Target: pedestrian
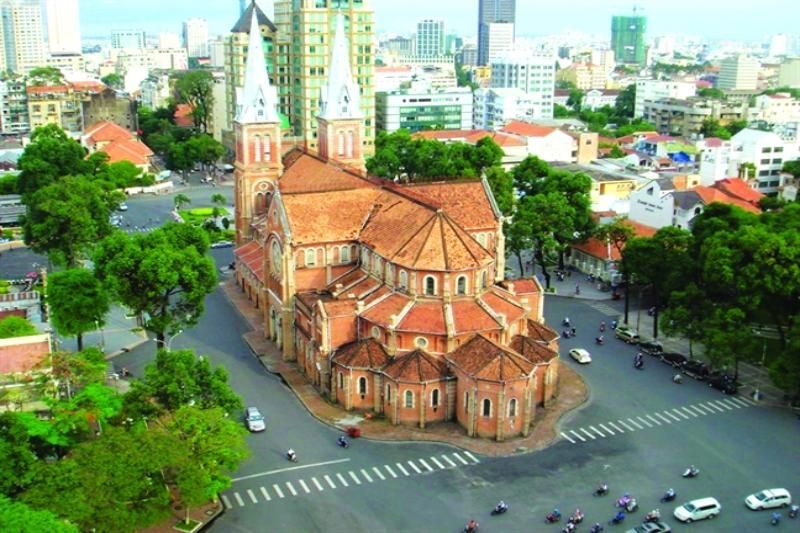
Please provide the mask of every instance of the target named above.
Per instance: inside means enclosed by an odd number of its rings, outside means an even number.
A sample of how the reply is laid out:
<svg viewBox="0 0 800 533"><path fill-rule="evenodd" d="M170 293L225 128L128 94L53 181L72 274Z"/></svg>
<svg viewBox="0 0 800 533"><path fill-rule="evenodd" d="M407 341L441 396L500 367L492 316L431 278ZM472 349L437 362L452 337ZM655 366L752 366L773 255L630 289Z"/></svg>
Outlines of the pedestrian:
<svg viewBox="0 0 800 533"><path fill-rule="evenodd" d="M575 293L576 295L580 295L580 288L579 284L576 284L575 289Z"/></svg>

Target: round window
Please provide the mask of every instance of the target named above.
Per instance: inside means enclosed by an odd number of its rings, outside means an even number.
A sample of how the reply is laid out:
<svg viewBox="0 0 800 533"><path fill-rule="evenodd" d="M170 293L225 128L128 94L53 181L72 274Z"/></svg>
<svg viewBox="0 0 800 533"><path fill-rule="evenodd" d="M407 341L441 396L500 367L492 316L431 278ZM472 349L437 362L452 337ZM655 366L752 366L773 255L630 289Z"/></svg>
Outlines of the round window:
<svg viewBox="0 0 800 533"><path fill-rule="evenodd" d="M380 339L381 335L381 331L380 330L377 326L373 326L371 330L372 337L377 340Z"/></svg>
<svg viewBox="0 0 800 533"><path fill-rule="evenodd" d="M428 345L428 341L426 338L422 337L417 337L415 340L415 345L419 348L423 349L427 347Z"/></svg>

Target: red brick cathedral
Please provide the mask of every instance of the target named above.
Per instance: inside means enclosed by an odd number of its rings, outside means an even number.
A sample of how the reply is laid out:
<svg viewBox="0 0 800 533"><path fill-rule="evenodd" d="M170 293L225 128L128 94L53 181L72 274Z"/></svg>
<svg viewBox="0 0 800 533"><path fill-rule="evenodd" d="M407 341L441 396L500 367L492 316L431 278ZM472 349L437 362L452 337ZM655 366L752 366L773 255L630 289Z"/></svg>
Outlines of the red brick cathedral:
<svg viewBox="0 0 800 533"><path fill-rule="evenodd" d="M253 17L245 79L236 120L236 275L239 286L263 313L267 335L277 344L286 360L296 361L319 392L347 409L383 413L392 423L420 425L455 419L472 436L500 439L528 434L537 406L545 405L556 393L558 370L557 334L542 324L542 288L535 279L506 281L502 219L485 180L400 185L366 175L361 151L363 130L358 87L353 81L343 16L338 18L319 116L319 152L313 154L297 148L283 150L275 87L270 86L257 23Z"/></svg>

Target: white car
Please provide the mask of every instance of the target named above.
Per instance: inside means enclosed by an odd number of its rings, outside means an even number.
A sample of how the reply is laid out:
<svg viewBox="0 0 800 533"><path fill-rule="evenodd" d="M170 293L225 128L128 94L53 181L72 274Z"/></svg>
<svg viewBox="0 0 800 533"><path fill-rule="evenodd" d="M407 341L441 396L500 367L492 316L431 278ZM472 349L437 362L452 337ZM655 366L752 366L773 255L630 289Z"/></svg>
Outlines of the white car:
<svg viewBox="0 0 800 533"><path fill-rule="evenodd" d="M581 364L589 364L592 360L590 354L587 350L580 348L574 348L569 351L569 355L577 362Z"/></svg>
<svg viewBox="0 0 800 533"><path fill-rule="evenodd" d="M712 519L718 515L721 510L721 506L715 498L711 497L706 497L688 502L676 508L673 514L676 519L682 522L690 523L694 521L705 519Z"/></svg>
<svg viewBox="0 0 800 533"><path fill-rule="evenodd" d="M128 210L128 206L127 204L123 202L124 203L120 203L117 209L120 211L126 211Z"/></svg>
<svg viewBox="0 0 800 533"><path fill-rule="evenodd" d="M265 431L266 429L265 419L258 409L257 407L253 407L251 406L246 409L245 419L248 430L252 432L256 432Z"/></svg>
<svg viewBox="0 0 800 533"><path fill-rule="evenodd" d="M213 249L225 248L233 246L233 242L229 241L220 241L213 243L209 246Z"/></svg>
<svg viewBox="0 0 800 533"><path fill-rule="evenodd" d="M780 488L774 489L765 489L757 493L751 495L745 498L745 503L751 510L757 510L788 506L793 502L790 494L786 489Z"/></svg>

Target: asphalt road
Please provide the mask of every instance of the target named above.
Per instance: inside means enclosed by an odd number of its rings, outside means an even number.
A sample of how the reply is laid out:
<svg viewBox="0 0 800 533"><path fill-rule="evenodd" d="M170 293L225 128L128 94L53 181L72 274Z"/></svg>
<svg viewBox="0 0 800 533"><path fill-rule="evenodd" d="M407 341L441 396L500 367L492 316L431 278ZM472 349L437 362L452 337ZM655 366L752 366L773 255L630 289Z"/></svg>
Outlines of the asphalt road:
<svg viewBox="0 0 800 533"><path fill-rule="evenodd" d="M183 194L190 198L191 204L184 206L185 210L196 207L212 207L211 197L215 194L221 194L229 200L226 207L231 215L233 211L233 189L226 186L195 185L188 187L179 187L175 193L164 195L141 195L129 197L126 202L129 208L127 211L119 211L115 214L122 216L122 224L119 229L130 232L139 231L149 231L172 220L171 213L174 208L174 198L178 193Z"/></svg>
<svg viewBox="0 0 800 533"><path fill-rule="evenodd" d="M192 347L228 369L232 385L249 405L257 405L267 417L268 431L248 436L253 453L237 474L232 488L222 495L228 510L211 529L220 532L298 531L355 532L394 531L458 531L471 517L479 521L481 531L560 531L559 525L545 525L543 516L556 506L566 515L579 506L590 523L607 521L614 513L613 499L628 491L639 500L641 509L626 520L625 526L606 527L623 531L637 524L647 511L657 506L675 531L769 531L769 512L751 512L742 505L743 497L762 488L785 487L800 498L800 466L798 448L800 425L790 413L735 400L686 377L682 386L671 383L672 369L646 355L644 371L634 370L631 361L637 350L607 335L604 347L591 345L601 319L608 322L616 310L604 304L553 297L546 301L548 323L557 324L567 314L578 329L578 338L562 341L563 363L577 368L592 389L589 403L562 419L560 430L565 436L545 451L504 458L479 457L445 445L425 443L380 443L358 438L347 451L335 446L337 432L310 416L278 377L265 373L241 338L246 326L219 290L208 297L206 313L198 326L174 338L173 347ZM682 526L670 515L676 504L703 496L715 496L724 507L718 519ZM149 342L118 360L139 375L155 347ZM565 355L575 345L591 350L594 362L580 367ZM502 498L512 507L504 516L489 517L489 510ZM675 505L659 504L658 499L669 486L679 494ZM681 472L691 463L702 469L697 479L682 479ZM609 484L611 496L594 498L591 492L601 481ZM290 447L297 451L300 463L289 463L282 455ZM221 265L230 262L230 249L214 251Z"/></svg>

